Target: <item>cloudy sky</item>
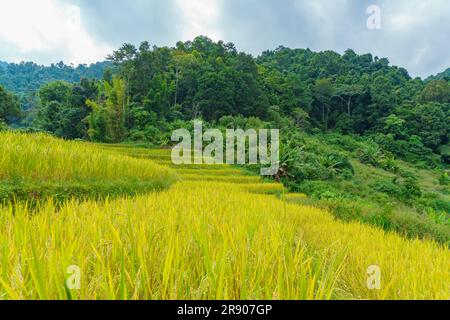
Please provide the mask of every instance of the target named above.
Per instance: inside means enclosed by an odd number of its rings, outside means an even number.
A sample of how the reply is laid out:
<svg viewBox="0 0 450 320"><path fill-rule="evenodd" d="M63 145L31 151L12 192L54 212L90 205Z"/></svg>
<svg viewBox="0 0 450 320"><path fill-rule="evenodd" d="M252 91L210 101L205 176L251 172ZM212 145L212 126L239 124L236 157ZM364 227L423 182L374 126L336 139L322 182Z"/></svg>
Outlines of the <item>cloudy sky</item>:
<svg viewBox="0 0 450 320"><path fill-rule="evenodd" d="M350 47L359 53L372 53L380 57L388 57L392 64L406 67L412 76L426 76L440 72L450 67L450 1L446 0L0 0L0 60L12 62L31 60L41 64L47 64L62 60L67 63L89 63L104 59L106 55L125 42L138 43L147 39L151 44L172 46L179 40L189 40L200 34L206 35L215 40L223 39L228 42L234 42L239 49L257 55L267 49L274 49L280 45L296 48L310 48L317 51L331 49L341 53ZM366 22L372 16L366 12L371 5L380 7L381 29L369 29Z"/></svg>

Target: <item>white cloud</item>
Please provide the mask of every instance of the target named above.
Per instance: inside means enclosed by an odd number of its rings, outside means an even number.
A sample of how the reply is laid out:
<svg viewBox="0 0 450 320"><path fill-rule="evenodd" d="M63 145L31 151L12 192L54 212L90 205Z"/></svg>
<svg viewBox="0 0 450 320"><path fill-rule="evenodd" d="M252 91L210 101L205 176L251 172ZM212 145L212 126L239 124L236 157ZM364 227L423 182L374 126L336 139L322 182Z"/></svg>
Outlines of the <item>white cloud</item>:
<svg viewBox="0 0 450 320"><path fill-rule="evenodd" d="M450 59L449 25L450 0L444 0L284 0L94 0L0 0L0 60L14 61L31 60L40 63L56 62L62 60L69 62L89 62L103 59L105 55L125 42L137 44L145 40L158 46L173 45L179 40L191 40L196 36L202 34L214 39L234 42L239 49L256 55L267 49L273 49L280 45L318 50L333 50L341 52L350 47L359 53L369 53L381 57L388 57L392 63L407 68L413 76L419 75L424 76L444 70L449 67ZM366 9L371 4L380 5L382 24L381 30L369 30L366 25L367 16Z"/></svg>
<svg viewBox="0 0 450 320"><path fill-rule="evenodd" d="M102 60L112 50L109 46L98 43L91 38L82 23L80 7L73 5L60 3L55 0L23 0L7 1L1 0L0 23L0 41L5 42L16 49L12 60L19 61L33 54L40 55L50 55L54 52L64 54L58 58L73 63L87 63Z"/></svg>
<svg viewBox="0 0 450 320"><path fill-rule="evenodd" d="M221 33L217 26L220 15L221 0L176 0L176 3L184 20L182 26L182 36L183 40L190 40L199 35L206 35L215 40L221 40Z"/></svg>
<svg viewBox="0 0 450 320"><path fill-rule="evenodd" d="M425 77L432 73L440 72L448 68L450 48L448 40L449 24L445 22L449 20L450 4L449 0L434 0L430 1L406 0L389 1L385 0L382 5L382 14L384 18L383 33L383 41L379 44L383 51L384 55L389 57L394 64L405 66L413 76L419 75Z"/></svg>

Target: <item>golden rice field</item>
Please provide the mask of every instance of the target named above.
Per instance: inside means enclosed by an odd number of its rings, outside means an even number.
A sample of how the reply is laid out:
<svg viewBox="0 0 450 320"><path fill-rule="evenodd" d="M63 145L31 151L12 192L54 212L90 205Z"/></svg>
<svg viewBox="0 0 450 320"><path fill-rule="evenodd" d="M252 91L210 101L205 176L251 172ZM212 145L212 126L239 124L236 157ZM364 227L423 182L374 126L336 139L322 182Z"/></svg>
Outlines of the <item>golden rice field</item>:
<svg viewBox="0 0 450 320"><path fill-rule="evenodd" d="M95 146L78 142L63 141L44 134L35 134L32 138L27 134L0 132L0 180L4 180L21 178L29 180L69 180L86 179L91 180L98 179L119 180L125 177L143 180L161 180L171 178L171 170L157 165L151 161L141 161L134 158L105 151Z"/></svg>
<svg viewBox="0 0 450 320"><path fill-rule="evenodd" d="M235 168L203 168L183 166L177 170L181 180L164 191L99 201L74 199L58 206L50 198L31 208L24 202L10 203L0 206L0 299L446 299L450 298L450 252L447 248L430 241L410 240L366 225L336 221L329 213L315 208L289 203L305 195L284 193L281 185L259 181L232 181L227 179L249 177L244 173L239 175ZM40 178L40 173L25 168L46 168L46 155L39 152L39 142L48 141L52 150L66 149L62 157L86 150L111 150L102 157L96 158L97 178L103 169L105 159L127 153L126 147L110 147L64 142L45 136L20 136L24 145L35 148L36 162L28 165L21 162L15 172L29 172ZM172 172L144 158L154 158L156 163L164 163L168 150L149 151L127 148L145 159L119 158L134 164L134 169L126 172L138 175L147 168L156 168L165 173ZM381 270L381 285L379 290L369 290L367 268L374 265ZM71 266L78 266L81 276L79 288L72 289L67 286ZM60 159L56 167L69 177L77 171L73 162ZM55 151L48 153L50 162L59 157ZM17 145L15 157L24 161L19 155L21 148ZM5 164L12 168L14 164L3 160ZM50 170L41 175L50 175Z"/></svg>
<svg viewBox="0 0 450 320"><path fill-rule="evenodd" d="M0 203L21 200L37 201L43 198L53 197L60 201L67 200L71 197L80 197L100 198L111 195L135 194L168 187L179 178L174 171L166 167L160 166L149 160L135 158L100 148L94 145L78 142L63 141L44 134L31 135L18 133L0 132Z"/></svg>

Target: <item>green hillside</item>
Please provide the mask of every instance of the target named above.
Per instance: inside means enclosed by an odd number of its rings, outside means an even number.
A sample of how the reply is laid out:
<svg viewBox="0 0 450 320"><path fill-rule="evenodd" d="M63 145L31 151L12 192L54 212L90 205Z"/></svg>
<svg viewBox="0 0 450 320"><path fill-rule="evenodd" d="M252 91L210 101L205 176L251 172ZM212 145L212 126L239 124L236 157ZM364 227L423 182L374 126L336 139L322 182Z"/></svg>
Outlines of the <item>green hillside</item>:
<svg viewBox="0 0 450 320"><path fill-rule="evenodd" d="M444 71L434 76L429 76L431 77L427 78L428 81L437 80L443 80L447 78L448 80L450 77L450 68L449 68Z"/></svg>

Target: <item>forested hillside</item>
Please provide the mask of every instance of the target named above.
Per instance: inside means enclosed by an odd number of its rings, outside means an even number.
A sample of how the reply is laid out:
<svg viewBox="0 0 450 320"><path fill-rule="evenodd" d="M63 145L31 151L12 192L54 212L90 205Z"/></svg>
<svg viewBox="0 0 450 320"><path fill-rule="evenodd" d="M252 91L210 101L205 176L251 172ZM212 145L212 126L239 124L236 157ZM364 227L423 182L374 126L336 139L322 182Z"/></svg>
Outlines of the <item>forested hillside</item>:
<svg viewBox="0 0 450 320"><path fill-rule="evenodd" d="M11 93L6 91L3 87L0 86L0 130L5 121L11 122L20 118L21 112L18 98Z"/></svg>
<svg viewBox="0 0 450 320"><path fill-rule="evenodd" d="M346 134L373 135L392 152L410 158L433 153L445 156L441 151L448 142L448 124L450 95L449 82L445 80L423 81L418 78L412 79L405 69L389 65L389 60L368 54L358 55L350 49L343 56L331 51L315 53L309 50L281 48L265 52L256 59L249 55L237 51L233 44L215 43L204 37L198 37L193 42L179 43L173 48L150 47L148 43L143 43L138 49L131 45L125 45L111 56L110 60L118 67L119 77L113 79L109 71L104 76L105 81L82 81L76 84L57 82L42 86L39 92L40 103L35 121L36 127L70 138L83 138L107 142L118 142L126 140L140 140L158 143L168 138L167 126L175 121L187 121L200 117L214 124L227 116L254 117L278 126L287 124L302 130L332 131ZM81 115L75 123L66 118L73 116L66 109L71 111L78 110ZM65 126L85 126L74 133ZM56 68L62 72L68 68Z"/></svg>
<svg viewBox="0 0 450 320"><path fill-rule="evenodd" d="M0 61L0 84L8 90L13 92L20 97L23 109L29 109L36 103L33 99L35 92L43 85L55 81L60 80L73 83L79 82L84 78L101 79L105 70L111 64L107 62L99 62L88 66L86 65L70 66L66 65L62 62L48 66L39 65L32 62L23 62L18 64L14 63L8 63Z"/></svg>
<svg viewBox="0 0 450 320"><path fill-rule="evenodd" d="M434 76L430 76L427 80L429 81L436 80L446 80L450 79L450 68L449 68L445 70L445 71L438 74Z"/></svg>
<svg viewBox="0 0 450 320"><path fill-rule="evenodd" d="M0 72L0 84L21 94L37 91L37 99L31 100L32 108L28 115L29 130L48 132L60 137L110 143L137 142L155 146L168 145L173 130L181 128L192 129L192 119L204 119L205 125L220 128L281 128L282 144L280 170L274 178L282 182L291 190L309 194L309 204L326 207L343 220L359 220L412 236L429 237L446 243L449 239L449 179L447 171L450 160L449 136L450 122L450 87L449 78L439 76L425 81L419 78L412 79L405 68L391 66L388 59L348 50L342 55L332 51L314 52L308 49L291 49L283 47L264 52L257 58L237 50L232 43L214 42L205 37L198 37L192 41L177 43L175 47L151 47L147 41L136 47L127 43L109 57L109 62L87 67L70 68L61 64L46 68L32 64L8 65L6 71ZM6 94L9 107L0 109L0 118L10 124L17 116L17 101Z"/></svg>

